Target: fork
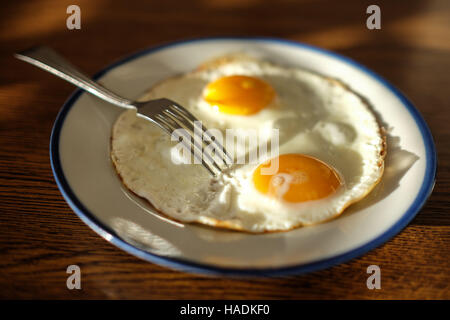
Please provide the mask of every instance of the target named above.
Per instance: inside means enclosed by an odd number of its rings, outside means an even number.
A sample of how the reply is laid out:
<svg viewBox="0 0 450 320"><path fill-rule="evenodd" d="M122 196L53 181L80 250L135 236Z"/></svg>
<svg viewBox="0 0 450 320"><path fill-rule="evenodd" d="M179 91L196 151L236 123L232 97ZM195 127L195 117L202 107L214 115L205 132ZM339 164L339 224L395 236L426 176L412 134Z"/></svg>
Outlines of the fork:
<svg viewBox="0 0 450 320"><path fill-rule="evenodd" d="M34 65L61 78L90 93L110 103L125 109L136 109L138 116L155 124L165 132L171 136L176 129L185 129L180 131L179 141L187 147L197 160L208 170L211 175L216 176L230 166L233 161L220 142L218 142L214 136L210 134L200 121L182 106L171 100L164 98L146 101L132 101L121 97L92 80L69 62L49 47L42 46L38 46L16 54L14 56L19 59ZM212 145L215 152L214 157L207 152L204 152L204 147L207 143Z"/></svg>

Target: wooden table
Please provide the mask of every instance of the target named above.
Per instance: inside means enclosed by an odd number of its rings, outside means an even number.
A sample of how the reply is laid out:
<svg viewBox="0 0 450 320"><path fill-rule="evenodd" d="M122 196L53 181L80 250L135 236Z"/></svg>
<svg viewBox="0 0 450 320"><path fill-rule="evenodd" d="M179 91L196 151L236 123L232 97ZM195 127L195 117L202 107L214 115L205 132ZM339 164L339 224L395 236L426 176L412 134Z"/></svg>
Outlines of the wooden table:
<svg viewBox="0 0 450 320"><path fill-rule="evenodd" d="M449 299L450 207L450 115L447 95L450 87L450 1L296 1L292 0L272 1L246 0L146 1L44 1L12 1L2 4L0 15L0 250L0 298L106 298L163 298L220 299L224 298L249 299L267 298L310 299ZM51 129L59 108L74 89L71 85L13 58L12 53L35 44L46 44L60 51L76 64L91 74L120 57L134 51L163 42L191 37L217 35L256 35L273 36L301 41L330 49L355 59L387 78L409 96L421 112L433 132L439 156L439 166L435 190L426 205L408 227L390 241L360 258L332 268L303 276L257 279L235 279L200 276L170 270L138 259L114 247L92 231L71 211L58 190L51 172L48 148ZM367 30L366 25L366 7L374 2L381 6L382 30ZM67 290L66 285L66 267L76 263L82 268L82 290ZM380 265L382 272L382 290L368 290L366 286L366 267L372 264ZM81 30L67 30L66 25L66 7L77 3L81 9Z"/></svg>

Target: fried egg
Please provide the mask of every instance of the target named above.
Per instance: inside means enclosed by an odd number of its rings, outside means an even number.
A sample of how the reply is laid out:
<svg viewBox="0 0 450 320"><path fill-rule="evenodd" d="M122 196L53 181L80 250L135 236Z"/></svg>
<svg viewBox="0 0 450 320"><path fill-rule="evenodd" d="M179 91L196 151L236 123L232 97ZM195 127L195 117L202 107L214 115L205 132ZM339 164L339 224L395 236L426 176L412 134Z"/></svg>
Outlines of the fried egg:
<svg viewBox="0 0 450 320"><path fill-rule="evenodd" d="M136 116L136 111L128 110L120 115L112 128L111 155L116 170L127 188L147 200L159 211L172 219L183 222L194 222L212 226L256 233L274 231L285 231L297 227L320 223L339 216L346 207L367 195L382 177L384 167L385 139L375 116L366 101L341 82L304 69L282 66L244 56L227 56L204 64L194 71L162 81L150 89L141 99L146 100L164 97L175 101L190 111L209 129L213 128L223 134L225 146L227 129L258 129L262 143L271 142L275 131L279 139L278 154L265 154L254 162L233 165L223 174L213 178L200 164L188 164L176 161L178 141L174 141L156 126ZM251 149L245 139L234 147L248 153ZM273 165L278 168L270 174L266 173Z"/></svg>

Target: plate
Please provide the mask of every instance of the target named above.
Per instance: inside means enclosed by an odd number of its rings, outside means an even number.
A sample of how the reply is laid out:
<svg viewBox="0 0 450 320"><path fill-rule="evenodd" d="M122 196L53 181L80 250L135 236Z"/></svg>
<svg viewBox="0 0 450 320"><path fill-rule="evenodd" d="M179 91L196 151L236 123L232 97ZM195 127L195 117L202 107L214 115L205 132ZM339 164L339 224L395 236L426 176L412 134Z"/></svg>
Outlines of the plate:
<svg viewBox="0 0 450 320"><path fill-rule="evenodd" d="M284 65L306 68L341 80L369 100L388 132L387 143L388 148L385 173L379 185L362 201L348 208L340 218L312 227L299 228L288 232L256 235L215 229L197 225L175 223L157 214L148 203L134 196L124 188L113 168L109 155L110 135L113 122L122 110L78 89L63 106L55 122L50 141L51 164L58 187L69 205L86 224L109 242L137 257L165 266L191 272L249 276L298 274L326 268L355 258L380 245L401 231L419 211L431 193L435 180L436 154L431 133L417 109L394 87L378 75L350 59L312 46L286 40L269 38L208 38L175 42L151 48L124 58L98 73L95 78L110 89L127 98L136 99L147 89L162 79L191 70L204 61L228 53L243 52Z"/></svg>

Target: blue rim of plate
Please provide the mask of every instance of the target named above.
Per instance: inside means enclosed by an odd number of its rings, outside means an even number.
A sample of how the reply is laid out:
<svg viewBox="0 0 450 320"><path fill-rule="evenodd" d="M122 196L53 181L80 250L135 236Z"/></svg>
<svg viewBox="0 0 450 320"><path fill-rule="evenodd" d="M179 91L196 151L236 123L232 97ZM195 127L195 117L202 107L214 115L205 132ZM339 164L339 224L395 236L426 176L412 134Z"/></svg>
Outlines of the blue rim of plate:
<svg viewBox="0 0 450 320"><path fill-rule="evenodd" d="M419 112L403 94L386 80L366 67L345 56L310 45L280 38L260 37L210 37L206 38L196 38L171 42L149 48L130 55L110 65L95 75L93 79L98 79L114 68L140 57L167 48L195 42L226 40L231 41L247 41L268 42L297 47L326 55L346 63L364 72L382 84L399 99L414 119L421 133L426 152L426 162L425 177L418 194L414 201L397 222L381 235L359 247L341 254L321 260L309 263L279 268L229 268L197 263L177 258L161 256L142 250L131 245L122 239L112 230L97 219L80 201L71 188L63 172L60 159L59 149L60 133L67 115L73 105L84 91L80 89L76 90L63 105L57 116L50 138L50 157L53 173L59 189L65 199L74 212L92 229L108 241L123 250L142 259L167 267L189 272L218 275L245 276L280 276L294 274L302 274L327 268L350 260L360 256L384 243L401 231L415 216L421 209L431 194L435 181L437 158L433 138L429 128Z"/></svg>

